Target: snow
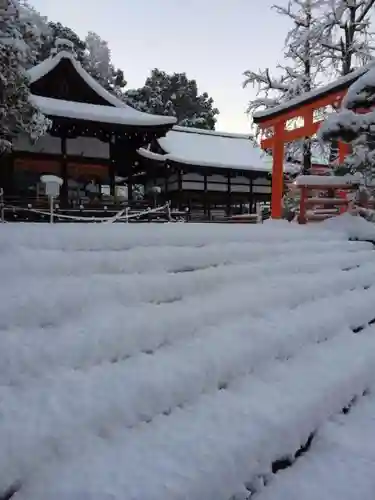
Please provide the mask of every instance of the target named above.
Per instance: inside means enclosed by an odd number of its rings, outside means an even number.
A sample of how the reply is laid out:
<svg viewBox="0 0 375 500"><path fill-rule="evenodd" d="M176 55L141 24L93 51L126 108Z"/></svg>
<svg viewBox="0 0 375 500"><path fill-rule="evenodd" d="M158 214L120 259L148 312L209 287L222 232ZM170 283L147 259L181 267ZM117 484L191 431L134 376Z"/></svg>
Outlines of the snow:
<svg viewBox="0 0 375 500"><path fill-rule="evenodd" d="M160 126L174 123L175 119L170 117L160 117L156 115L147 114L134 109L129 106L120 108L118 107L97 105L63 100L31 95L30 99L33 105L37 107L45 115L71 118L96 122L109 123L127 125Z"/></svg>
<svg viewBox="0 0 375 500"><path fill-rule="evenodd" d="M79 62L75 59L74 55L66 51L61 51L53 57L47 59L38 65L28 70L28 75L31 84L39 80L52 71L60 63L62 59L68 59L71 63L79 75L92 90L106 101L108 102L108 107L83 103L71 102L49 98L32 95L32 102L45 113L51 115L95 121L101 121L107 123L116 123L128 125L154 125L173 124L177 121L173 117L153 115L136 110L123 102L103 88L95 79L88 74Z"/></svg>
<svg viewBox="0 0 375 500"><path fill-rule="evenodd" d="M329 230L341 232L341 233L346 235L353 240L371 241L375 243L375 225L361 217L357 216L353 216L345 212L344 214L322 222L323 227Z"/></svg>
<svg viewBox="0 0 375 500"><path fill-rule="evenodd" d="M357 175L331 176L307 175L301 175L296 178L295 183L296 185L301 187L304 186L310 187L329 186L335 187L336 186L358 186L361 182L361 177Z"/></svg>
<svg viewBox="0 0 375 500"><path fill-rule="evenodd" d="M375 483L374 472L375 450L374 446L375 438L375 398L373 394L365 396L354 406L349 414L333 418L322 427L313 442L310 452L305 456L291 469L275 476L270 484L257 498L261 500L314 500L318 498L322 500L342 499L349 500L370 500L374 499Z"/></svg>
<svg viewBox="0 0 375 500"><path fill-rule="evenodd" d="M53 175L42 175L40 179L41 181L42 182L46 184L51 183L55 183L59 185L60 186L62 186L63 182L63 179L57 176Z"/></svg>
<svg viewBox="0 0 375 500"><path fill-rule="evenodd" d="M358 106L358 102L370 104L373 96L375 88L375 68L372 68L364 74L350 86L347 93L342 102L342 108L352 109Z"/></svg>
<svg viewBox="0 0 375 500"><path fill-rule="evenodd" d="M48 58L37 65L29 69L27 73L31 84L34 83L42 78L52 71L60 63L62 59L68 59L71 63L77 72L87 85L112 106L125 108L127 105L106 90L92 77L85 70L80 63L76 59L73 54L67 51L61 51L54 56Z"/></svg>
<svg viewBox="0 0 375 500"><path fill-rule="evenodd" d="M344 87L349 86L365 73L374 67L374 62L371 62L370 64L348 74L337 79L333 82L327 85L319 87L309 92L303 94L295 98L291 99L287 102L269 109L256 112L253 116L255 123L261 123L264 119L272 117L274 115L287 111L292 108L298 107L311 100L315 100L320 97L326 94L331 93Z"/></svg>
<svg viewBox="0 0 375 500"><path fill-rule="evenodd" d="M147 149L143 148L139 148L137 151L140 155L141 156L147 159L149 159L155 161L163 162L167 159L168 155L166 155L155 153Z"/></svg>
<svg viewBox="0 0 375 500"><path fill-rule="evenodd" d="M162 155L143 149L138 150L141 156L157 161L174 161L180 163L205 167L222 168L238 170L268 172L272 172L272 157L263 152L261 148L253 142L249 135L233 134L174 126L165 136L157 140L166 154ZM295 171L298 166L286 162L284 171Z"/></svg>
<svg viewBox="0 0 375 500"><path fill-rule="evenodd" d="M343 109L338 113L332 113L323 122L319 130L318 135L322 140L328 140L333 137L339 137L342 135L345 139L345 136L348 132L352 135L353 139L362 132L369 131L371 132L374 126L375 118L375 112L373 111L363 114L359 114L347 109Z"/></svg>
<svg viewBox="0 0 375 500"><path fill-rule="evenodd" d="M258 226L201 224L130 225L70 224L4 224L0 236L0 273L7 286L0 289L0 495L15 484L19 485L14 500L81 499L226 500L260 475L269 475L272 461L296 451L314 429L325 431L332 417L355 396L374 386L375 336L371 325L354 335L353 329L372 323L375 297L375 262L371 243L348 240L348 226L336 230L323 224L303 227L280 221L270 221ZM352 227L361 226L360 218L352 217Z"/></svg>

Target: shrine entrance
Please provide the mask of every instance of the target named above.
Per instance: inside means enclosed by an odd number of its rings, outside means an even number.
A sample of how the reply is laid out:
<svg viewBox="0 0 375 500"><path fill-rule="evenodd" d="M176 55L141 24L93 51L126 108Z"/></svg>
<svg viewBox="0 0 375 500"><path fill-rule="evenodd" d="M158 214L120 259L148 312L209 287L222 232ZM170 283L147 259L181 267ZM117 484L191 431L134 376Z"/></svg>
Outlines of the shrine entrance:
<svg viewBox="0 0 375 500"><path fill-rule="evenodd" d="M325 117L327 112L333 112L340 107L342 99L346 94L350 85L366 72L368 68L361 69L342 77L332 84L316 89L279 106L255 113L253 117L254 123L260 127L262 135L261 144L262 149L272 150L273 161L272 176L271 214L273 218L278 219L282 217L282 204L284 185L284 174L283 169L285 148L285 144L301 139L312 138L316 135ZM350 146L342 142L338 142L338 162L342 162L350 151Z"/></svg>

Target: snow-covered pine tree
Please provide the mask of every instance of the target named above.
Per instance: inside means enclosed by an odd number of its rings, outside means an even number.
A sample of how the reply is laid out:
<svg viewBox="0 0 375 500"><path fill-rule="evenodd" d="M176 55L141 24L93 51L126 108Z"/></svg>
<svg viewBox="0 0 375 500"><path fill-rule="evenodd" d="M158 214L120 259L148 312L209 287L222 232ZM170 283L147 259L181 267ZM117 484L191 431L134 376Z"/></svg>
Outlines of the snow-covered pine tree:
<svg viewBox="0 0 375 500"><path fill-rule="evenodd" d="M371 69L361 77L350 87L347 94L342 102L342 106L339 112L329 115L323 124L319 131L319 136L326 141L339 139L351 144L352 148L352 152L345 160L344 165L340 166L340 173L361 173L367 184L371 183L375 178L375 68Z"/></svg>
<svg viewBox="0 0 375 500"><path fill-rule="evenodd" d="M175 116L179 125L183 126L207 129L215 129L216 117L219 113L218 109L214 107L213 99L209 97L207 93L199 94L196 80L189 80L185 73L178 73L170 74L155 68L147 79L143 87L135 90L129 90L126 94L129 104L142 111L162 115Z"/></svg>
<svg viewBox="0 0 375 500"><path fill-rule="evenodd" d="M45 133L50 123L29 101L29 90L26 69L33 61L40 41L37 27L27 15L27 11L21 3L16 0L12 0L7 3L6 7L0 13L0 154L11 150L13 137L22 132L27 133L33 141Z"/></svg>
<svg viewBox="0 0 375 500"><path fill-rule="evenodd" d="M111 60L111 52L107 42L102 39L99 35L93 32L89 32L85 39L86 51L84 61L85 69L106 89L121 96L123 90L127 83L124 77L123 71L115 68Z"/></svg>
<svg viewBox="0 0 375 500"><path fill-rule="evenodd" d="M86 55L86 44L73 30L68 27L64 26L60 23L48 22L48 31L42 35L42 43L37 58L37 62L41 62L49 57L54 49L56 40L61 39L68 40L73 43L75 55L78 61L82 64L84 63Z"/></svg>
<svg viewBox="0 0 375 500"><path fill-rule="evenodd" d="M74 54L77 59L91 76L97 80L104 88L121 98L127 83L124 77L123 71L114 67L111 58L111 52L107 42L102 39L99 35L93 32L89 32L84 41L70 28L62 25L61 23L48 22L48 32L44 33L42 37L42 43L37 58L39 62L44 60L50 56L54 49L56 40L60 39L69 40L73 45Z"/></svg>

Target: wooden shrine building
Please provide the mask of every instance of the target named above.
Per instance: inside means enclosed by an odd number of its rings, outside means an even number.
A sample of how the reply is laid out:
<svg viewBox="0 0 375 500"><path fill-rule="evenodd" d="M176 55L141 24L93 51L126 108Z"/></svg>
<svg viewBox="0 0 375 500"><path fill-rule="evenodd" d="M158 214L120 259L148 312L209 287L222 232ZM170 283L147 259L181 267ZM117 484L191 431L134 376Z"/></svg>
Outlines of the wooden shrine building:
<svg viewBox="0 0 375 500"><path fill-rule="evenodd" d="M145 183L148 187L156 186L160 188L162 199L171 201L172 205L179 209L188 208L191 213L202 214L209 217L214 214L219 215L231 215L235 213L253 213L258 202L266 203L270 201L271 193L271 178L272 158L263 152L259 146L253 142L248 135L236 134L175 126L165 136L152 142L147 149L142 147L138 152L141 158L140 164L147 179ZM287 171L296 167L291 165L284 165Z"/></svg>
<svg viewBox="0 0 375 500"><path fill-rule="evenodd" d="M60 196L60 204L68 204L80 181L94 181L94 185L108 184L113 193L115 188L115 176L122 176L127 179L128 196L131 200L133 183L132 176L134 167L138 160L137 150L165 134L176 121L173 117L151 115L134 109L123 102L107 91L87 73L75 57L68 41L58 40L55 54L29 70L31 100L52 122L50 130L33 145L26 136L19 136L14 144L14 153L3 158L0 171L0 185L3 189L6 197L35 198L41 188L39 180L42 174L56 174L64 180ZM75 186L72 194L71 186Z"/></svg>
<svg viewBox="0 0 375 500"><path fill-rule="evenodd" d="M232 134L173 126L176 121L174 117L153 115L135 110L106 90L88 74L75 57L70 42L58 39L55 51L49 58L29 70L31 102L52 121L48 133L33 144L26 136L19 135L14 142L13 154L1 157L0 182L6 202L26 206L43 199L44 187L40 181L42 174L55 174L63 179L59 202L60 207L82 207L82 199L101 201L104 187L108 189L110 197L116 201L117 181L122 181L128 202L133 201L135 192L147 193L160 191L160 202L171 201L173 207L181 209L185 208L210 218L213 213L224 215L254 212L256 202L270 202L272 159L248 135ZM296 167L282 164L281 171ZM93 196L86 197L88 186Z"/></svg>
<svg viewBox="0 0 375 500"><path fill-rule="evenodd" d="M336 80L332 83L314 90L273 108L255 113L253 119L263 132L263 137L261 143L263 149L271 149L273 158L272 175L272 218L282 218L282 202L284 186L284 174L283 169L285 144L296 140L315 136L324 120L324 111L332 112L339 108L342 100L346 94L349 87L370 69L374 67L373 63L368 66L364 67ZM350 147L341 141L338 145L338 161L342 162L348 153Z"/></svg>

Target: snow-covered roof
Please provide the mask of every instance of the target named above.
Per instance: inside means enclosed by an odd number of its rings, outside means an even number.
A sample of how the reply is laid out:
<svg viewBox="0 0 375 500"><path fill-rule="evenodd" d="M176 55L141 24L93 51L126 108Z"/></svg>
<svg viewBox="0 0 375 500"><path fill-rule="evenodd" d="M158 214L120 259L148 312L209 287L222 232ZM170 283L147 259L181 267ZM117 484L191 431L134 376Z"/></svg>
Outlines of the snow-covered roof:
<svg viewBox="0 0 375 500"><path fill-rule="evenodd" d="M174 118L166 116L159 116L141 112L129 106L123 107L106 106L83 103L31 95L30 100L42 113L48 116L53 116L84 120L88 121L126 125L154 126L170 124L174 122Z"/></svg>
<svg viewBox="0 0 375 500"><path fill-rule="evenodd" d="M235 134L175 126L166 135L158 140L160 146L165 151L166 155L156 154L144 149L138 150L142 156L159 161L169 160L184 164L204 167L221 168L239 170L272 172L272 157L263 152L261 148L252 141L250 135L242 134ZM285 166L287 171L295 170L295 166L289 164Z"/></svg>
<svg viewBox="0 0 375 500"><path fill-rule="evenodd" d="M305 175L301 175L296 178L295 183L296 185L301 187L306 186L306 187L323 186L333 186L331 187L340 186L359 186L362 181L360 176L356 175L334 176Z"/></svg>
<svg viewBox="0 0 375 500"><path fill-rule="evenodd" d="M375 352L374 304L375 298L375 255L371 243L347 241L349 237L375 238L374 225L358 217L347 216L310 228L276 220L252 226L240 224L151 224L147 227L137 224L95 224L3 224L0 241L0 275L7 286L0 288L0 315L1 341L0 496L20 500L222 500L255 497L260 500L374 500L375 383L374 378ZM272 464L282 457L291 457L290 469L274 475ZM309 439L311 445L300 459L295 453ZM352 411L341 412L349 404Z"/></svg>
<svg viewBox="0 0 375 500"><path fill-rule="evenodd" d="M109 104L108 109L106 106L64 101L60 100L36 96L32 96L33 102L40 108L43 113L80 119L100 121L110 123L119 123L129 125L162 125L173 124L177 121L174 117L154 115L136 110L113 95L101 86L82 66L76 59L72 53L66 51L62 51L55 55L45 60L27 71L31 83L38 81L53 70L63 59L68 59L79 75L92 90Z"/></svg>
<svg viewBox="0 0 375 500"><path fill-rule="evenodd" d="M374 67L374 62L370 63L370 64L339 78L333 82L327 85L319 87L309 92L303 94L280 105L264 110L253 113L253 120L256 124L262 122L264 119L273 117L286 111L291 110L325 95L335 91L339 91L346 88L369 70Z"/></svg>
<svg viewBox="0 0 375 500"><path fill-rule="evenodd" d="M72 53L65 51L61 51L54 56L48 58L42 62L28 70L28 74L31 84L41 79L53 70L64 59L69 60L78 74L90 88L111 105L119 107L126 107L126 104L103 88L82 66Z"/></svg>

